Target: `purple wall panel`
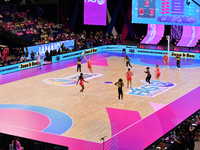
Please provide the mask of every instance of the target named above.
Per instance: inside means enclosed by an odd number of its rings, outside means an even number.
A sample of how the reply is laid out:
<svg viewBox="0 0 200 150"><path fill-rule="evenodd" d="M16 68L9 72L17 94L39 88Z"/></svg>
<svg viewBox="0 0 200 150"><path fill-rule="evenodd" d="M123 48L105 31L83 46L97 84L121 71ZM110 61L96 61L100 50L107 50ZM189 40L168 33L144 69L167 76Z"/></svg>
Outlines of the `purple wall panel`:
<svg viewBox="0 0 200 150"><path fill-rule="evenodd" d="M159 42L162 38L164 34L165 28L165 26L164 25L148 24L148 29L147 34L143 40L142 40L141 44L158 44Z"/></svg>
<svg viewBox="0 0 200 150"><path fill-rule="evenodd" d="M171 40L174 38L176 41L179 40L179 36L181 39L183 31L183 26L172 25L171 28Z"/></svg>
<svg viewBox="0 0 200 150"><path fill-rule="evenodd" d="M177 46L190 47L195 47L195 46L198 41L200 36L200 32L199 27L191 26L183 26L183 34L181 39L177 45Z"/></svg>
<svg viewBox="0 0 200 150"><path fill-rule="evenodd" d="M107 0L103 0L99 1L101 0L95 1L97 0L93 1L87 1L85 0L84 3L84 24L87 25L101 25L106 26L107 4Z"/></svg>

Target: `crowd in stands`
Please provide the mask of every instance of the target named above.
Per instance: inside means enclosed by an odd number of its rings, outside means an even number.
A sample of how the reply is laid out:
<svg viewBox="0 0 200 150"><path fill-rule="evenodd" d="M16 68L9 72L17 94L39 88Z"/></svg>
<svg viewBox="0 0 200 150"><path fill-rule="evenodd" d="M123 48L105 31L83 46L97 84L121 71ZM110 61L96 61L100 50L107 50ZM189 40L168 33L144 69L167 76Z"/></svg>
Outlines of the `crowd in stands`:
<svg viewBox="0 0 200 150"><path fill-rule="evenodd" d="M66 29L63 24L55 24L55 23L39 17L38 18L34 18L34 17L28 15L29 10L25 11L27 12L22 12L10 10L4 11L1 7L1 11L0 13L3 18L0 22L0 29L5 32L11 34L15 35L19 38L21 37L25 37L24 39L28 40L30 45L42 44L47 43L64 40L71 38L76 38L72 36L68 37L70 33L69 29Z"/></svg>
<svg viewBox="0 0 200 150"><path fill-rule="evenodd" d="M5 66L14 64L19 63L26 61L28 61L28 52L24 52L23 48L16 48L15 51L14 55L10 55L10 51L7 45L4 49L3 47L1 51L0 49L0 62L1 60L0 66Z"/></svg>
<svg viewBox="0 0 200 150"><path fill-rule="evenodd" d="M165 143L171 143L172 147L171 145L170 149L175 150L194 150L195 146L195 141L199 141L198 137L198 133L200 128L200 119L199 115L196 115L196 117L192 119L189 119L183 122L180 126L181 127L177 129L168 137L163 142L159 143L157 149L160 150L165 150Z"/></svg>
<svg viewBox="0 0 200 150"><path fill-rule="evenodd" d="M60 40L59 38L62 38L64 35L65 34L61 35L62 31L63 33L64 28L62 24L56 24L53 22L48 22L48 20L42 19L40 18L34 19L31 17L27 18L23 18L23 20L22 22L18 22L18 19L14 21L2 22L0 22L0 26L3 31L16 35L19 37L21 37L22 36L27 38L31 43L32 41L31 45L48 43L53 42Z"/></svg>
<svg viewBox="0 0 200 150"><path fill-rule="evenodd" d="M103 32L101 31L97 31L94 35L93 31L90 32L88 37L87 31L86 33L85 29L81 34L76 34L75 38L76 42L75 42L76 44L75 49L83 49L88 48L95 47L103 45L107 45L111 44L112 45L121 44L121 34L117 34L115 37L112 32L109 36L108 31L105 35L105 39L103 36Z"/></svg>
<svg viewBox="0 0 200 150"><path fill-rule="evenodd" d="M89 39L86 31L81 32L83 33L78 34L74 34L74 32L69 32L71 31L67 29L66 32L57 35L53 42L57 41L61 41L73 39L75 40L75 45L74 47L69 49L68 47L66 48L63 43L60 49L51 50L50 52L47 50L46 49L45 56L46 56L45 61L51 61L51 57L53 56L62 54L79 50L81 50L93 47L100 46L104 44L113 44L113 45L117 44L121 44L121 35L119 34L118 33L115 37L111 32L110 36L107 32L106 34L106 38L103 38L103 33L102 31L98 32L98 30L94 35L92 31L90 32ZM0 51L0 59L4 61L3 62L1 65L2 66L14 64L29 60L27 59L29 52L27 46L24 52L23 48L16 48L13 56L7 58L7 57L9 54L9 49L7 46L1 53ZM47 43L49 42L45 40L44 43L37 39L33 38L32 41L34 45ZM36 55L34 52L30 52L31 58L31 60L34 60ZM3 57L1 57L2 54Z"/></svg>
<svg viewBox="0 0 200 150"><path fill-rule="evenodd" d="M30 45L34 45L45 44L47 43L61 41L73 39L77 41L76 42L80 47L81 48L85 46L88 39L86 31L82 31L84 33L76 34L68 29L65 28L63 24L56 24L47 20L40 18L38 18L28 17L26 12L20 12L16 11L16 12L10 14L7 10L4 14L5 18L8 18L7 21L0 21L0 27L4 32L16 35L19 37L25 37L25 39L30 41ZM121 44L121 35L116 34L116 38L111 32L110 36L107 32L104 40L103 38L103 33L102 31L98 32L96 32L95 36L91 30L89 38L93 45L94 46L102 45L103 41L106 44L114 44L118 43Z"/></svg>

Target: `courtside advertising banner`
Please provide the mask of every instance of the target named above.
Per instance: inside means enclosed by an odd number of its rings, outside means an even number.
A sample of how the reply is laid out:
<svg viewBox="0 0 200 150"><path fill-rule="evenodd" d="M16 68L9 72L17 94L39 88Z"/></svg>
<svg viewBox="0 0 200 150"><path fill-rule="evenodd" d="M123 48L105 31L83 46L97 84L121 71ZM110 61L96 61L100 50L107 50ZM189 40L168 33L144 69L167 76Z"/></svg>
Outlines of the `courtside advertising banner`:
<svg viewBox="0 0 200 150"><path fill-rule="evenodd" d="M106 22L107 8L107 0L84 0L84 24L87 25L99 25L106 26Z"/></svg>

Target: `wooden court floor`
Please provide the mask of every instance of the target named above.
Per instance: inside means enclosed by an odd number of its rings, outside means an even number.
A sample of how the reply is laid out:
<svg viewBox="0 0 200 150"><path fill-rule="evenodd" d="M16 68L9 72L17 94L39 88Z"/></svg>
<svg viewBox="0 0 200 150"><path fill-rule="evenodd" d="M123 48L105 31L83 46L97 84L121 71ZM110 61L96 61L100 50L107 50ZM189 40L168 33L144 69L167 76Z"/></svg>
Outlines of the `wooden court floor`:
<svg viewBox="0 0 200 150"><path fill-rule="evenodd" d="M82 88L78 85L66 86L57 86L46 84L42 81L47 78L61 78L76 74L76 68L67 68L52 72L5 84L0 86L0 104L21 104L41 106L59 110L69 115L73 121L73 125L71 129L63 134L61 135L64 136L98 142L98 139L105 135L110 138L111 134L111 130L109 118L105 107L137 111L143 119L154 112L154 110L150 103L168 104L196 88L200 85L200 68L184 68L180 71L175 68L161 68L161 80L175 83L178 85L173 88L152 98L148 97L137 96L124 94L124 98L125 104L119 102L117 88L114 84L106 84L103 82L109 81L115 83L121 77L124 81L125 85L123 89L124 93L128 92L129 89L126 88L126 80L125 73L127 69L123 58L119 57L107 57L108 66L99 66L93 65L93 72L103 74L103 76L89 80L89 83L85 83L85 96L76 94ZM145 79L146 75L144 72L146 67L138 65L132 64L134 76L133 77L133 87L139 87L145 84L139 81ZM89 71L86 64L82 64L82 73L89 73ZM155 67L151 67L152 80L156 79L154 73ZM90 128L87 127L89 122L93 122L93 126ZM94 136L95 134L95 138L89 138L88 133ZM101 124L107 125L103 129Z"/></svg>

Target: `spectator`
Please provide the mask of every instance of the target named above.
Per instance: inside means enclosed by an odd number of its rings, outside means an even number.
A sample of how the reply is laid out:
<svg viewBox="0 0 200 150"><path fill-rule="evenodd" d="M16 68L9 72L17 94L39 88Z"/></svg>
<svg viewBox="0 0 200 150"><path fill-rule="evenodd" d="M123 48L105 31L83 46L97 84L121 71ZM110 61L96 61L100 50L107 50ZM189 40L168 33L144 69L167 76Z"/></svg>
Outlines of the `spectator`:
<svg viewBox="0 0 200 150"><path fill-rule="evenodd" d="M93 31L91 31L90 34L90 38L93 39Z"/></svg>
<svg viewBox="0 0 200 150"><path fill-rule="evenodd" d="M106 36L106 45L109 41L109 35L107 31Z"/></svg>
<svg viewBox="0 0 200 150"><path fill-rule="evenodd" d="M28 57L29 52L28 54L28 48L26 46L25 53L25 57Z"/></svg>
<svg viewBox="0 0 200 150"><path fill-rule="evenodd" d="M19 56L21 56L25 54L23 49L20 47L19 52Z"/></svg>
<svg viewBox="0 0 200 150"><path fill-rule="evenodd" d="M53 55L53 51L51 49L50 53L50 57L54 56Z"/></svg>
<svg viewBox="0 0 200 150"><path fill-rule="evenodd" d="M34 60L35 52L32 51L30 55L31 55L31 60Z"/></svg>
<svg viewBox="0 0 200 150"><path fill-rule="evenodd" d="M10 64L15 64L16 62L16 58L15 60L14 55L11 60L12 63Z"/></svg>
<svg viewBox="0 0 200 150"><path fill-rule="evenodd" d="M115 44L114 43L114 35L111 33L110 37L111 41L111 45Z"/></svg>
<svg viewBox="0 0 200 150"><path fill-rule="evenodd" d="M96 47L98 42L97 37L96 39L96 35L93 40L93 46Z"/></svg>
<svg viewBox="0 0 200 150"><path fill-rule="evenodd" d="M175 140L174 149L179 150L185 150L186 148L186 140L185 135L184 137L182 133L179 134L177 140L175 137Z"/></svg>
<svg viewBox="0 0 200 150"><path fill-rule="evenodd" d="M3 51L3 62L6 63L8 54L8 50L7 52L6 47Z"/></svg>
<svg viewBox="0 0 200 150"><path fill-rule="evenodd" d="M20 61L23 62L24 60L24 55L22 55Z"/></svg>
<svg viewBox="0 0 200 150"><path fill-rule="evenodd" d="M16 48L15 55L15 57L18 57L20 55L19 48Z"/></svg>
<svg viewBox="0 0 200 150"><path fill-rule="evenodd" d="M103 32L100 30L99 35L101 40L102 38L103 40Z"/></svg>
<svg viewBox="0 0 200 150"><path fill-rule="evenodd" d="M11 58L8 58L7 64L10 65L12 64L12 62Z"/></svg>
<svg viewBox="0 0 200 150"><path fill-rule="evenodd" d="M189 122L189 126L188 139L188 149L190 150L194 150L194 149L195 143L194 145L195 141L195 127L192 126L191 122Z"/></svg>
<svg viewBox="0 0 200 150"><path fill-rule="evenodd" d="M47 61L51 61L51 59L50 54L48 50L47 49L45 53L46 59Z"/></svg>
<svg viewBox="0 0 200 150"><path fill-rule="evenodd" d="M61 51L59 47L58 54L61 54Z"/></svg>
<svg viewBox="0 0 200 150"><path fill-rule="evenodd" d="M96 34L96 38L99 39L100 37L100 35L98 31Z"/></svg>
<svg viewBox="0 0 200 150"><path fill-rule="evenodd" d="M34 37L32 40L32 44L33 42L35 45L36 39Z"/></svg>
<svg viewBox="0 0 200 150"><path fill-rule="evenodd" d="M18 149L16 150L24 150L23 146L22 148L20 143L21 142L19 142L17 137L14 137L16 138L12 141L12 145Z"/></svg>
<svg viewBox="0 0 200 150"><path fill-rule="evenodd" d="M18 56L16 60L16 62L21 62L20 56Z"/></svg>
<svg viewBox="0 0 200 150"><path fill-rule="evenodd" d="M63 52L65 49L64 43L62 43L61 48Z"/></svg>

